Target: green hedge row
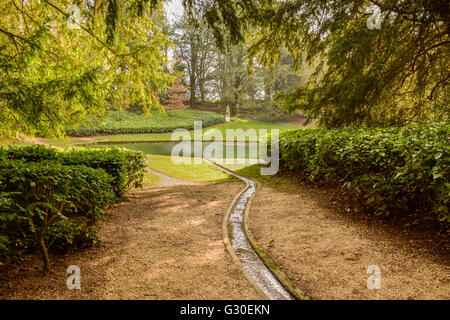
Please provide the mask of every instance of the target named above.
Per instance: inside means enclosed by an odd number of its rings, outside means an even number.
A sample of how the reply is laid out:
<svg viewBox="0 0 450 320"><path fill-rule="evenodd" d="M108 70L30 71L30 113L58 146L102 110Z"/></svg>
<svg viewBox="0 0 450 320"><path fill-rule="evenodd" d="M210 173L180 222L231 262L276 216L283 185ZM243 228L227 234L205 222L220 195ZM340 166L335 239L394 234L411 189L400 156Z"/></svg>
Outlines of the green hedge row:
<svg viewBox="0 0 450 320"><path fill-rule="evenodd" d="M89 136L105 134L118 134L157 133L170 132L176 129L182 128L190 130L194 128L194 121L202 121L203 128L204 127L224 122L224 116L214 112L194 110L167 110L165 115L158 112L153 112L150 116L140 115L124 111L123 112L109 111L101 118L88 118L85 123L77 127L66 128L66 134L70 136Z"/></svg>
<svg viewBox="0 0 450 320"><path fill-rule="evenodd" d="M38 145L34 146L11 146L4 148L0 148L0 158L23 160L29 162L38 162L46 160L58 162L65 165L82 165L96 169L104 169L107 173L113 177L112 185L117 198L120 198L126 191L132 187L138 187L142 186L145 166L145 157L143 153L120 148L98 149L79 149L67 151L63 151Z"/></svg>
<svg viewBox="0 0 450 320"><path fill-rule="evenodd" d="M66 250L73 245L81 247L89 246L96 237L93 225L102 216L107 205L118 201L129 188L141 186L146 165L143 153L121 149L91 149L67 151L60 151L42 146L10 147L0 149L0 261L5 260L20 249L30 249L39 248L43 254L44 270L49 271L49 262L47 250L50 245L53 249Z"/></svg>
<svg viewBox="0 0 450 320"><path fill-rule="evenodd" d="M366 129L307 129L284 132L280 134L280 167L302 172L311 180L323 180L341 183L364 201L367 207L375 213L384 214L419 213L423 218L450 222L449 208L450 190L450 124L437 124L429 126L419 125L402 128Z"/></svg>
<svg viewBox="0 0 450 320"><path fill-rule="evenodd" d="M36 237L41 231L48 244L55 241L54 246L61 248L66 248L74 242L73 227L74 223L78 226L76 239L82 241L91 238L92 232L89 227L104 215L104 210L107 205L113 202L114 194L110 183L112 179L104 170L98 170L81 166L65 166L54 162L28 163L12 160L0 162L0 194L3 200L0 206L1 215L0 232L3 241L0 241L0 246L7 247L12 250L20 248L27 248L38 245ZM51 238L52 230L45 230L49 227L64 229L64 225L71 228L57 237ZM61 221L53 227L52 221L67 220L65 223ZM73 218L76 222L68 222Z"/></svg>

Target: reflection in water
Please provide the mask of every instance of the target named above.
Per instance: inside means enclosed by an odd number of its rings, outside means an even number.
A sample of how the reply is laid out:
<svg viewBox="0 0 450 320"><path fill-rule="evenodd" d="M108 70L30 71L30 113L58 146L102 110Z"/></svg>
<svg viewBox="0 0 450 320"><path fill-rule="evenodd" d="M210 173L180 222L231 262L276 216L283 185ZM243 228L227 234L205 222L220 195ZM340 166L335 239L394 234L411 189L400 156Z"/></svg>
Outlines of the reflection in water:
<svg viewBox="0 0 450 320"><path fill-rule="evenodd" d="M204 142L197 147L196 144L188 142L156 142L152 143L146 143L124 144L120 146L133 150L141 151L148 154L159 155L171 155L175 145L181 152L175 154L179 156L190 157L206 155L205 157L210 158L225 159L223 158L258 159L258 144L254 143L233 143L211 142Z"/></svg>

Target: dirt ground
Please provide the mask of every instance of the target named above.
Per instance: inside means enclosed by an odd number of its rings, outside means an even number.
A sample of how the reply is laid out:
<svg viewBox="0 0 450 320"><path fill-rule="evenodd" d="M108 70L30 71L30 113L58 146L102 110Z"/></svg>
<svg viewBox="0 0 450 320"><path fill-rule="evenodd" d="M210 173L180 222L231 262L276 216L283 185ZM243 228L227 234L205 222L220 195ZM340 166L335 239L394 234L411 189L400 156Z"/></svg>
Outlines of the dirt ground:
<svg viewBox="0 0 450 320"><path fill-rule="evenodd" d="M387 225L359 221L347 213L348 209L338 207L336 199L330 200L328 190L313 188L291 183L291 185L275 190L268 186L264 186L257 192L250 209L249 223L256 240L271 258L303 291L314 299L450 299L450 271L449 254L438 245L432 246L433 240L426 234L407 234ZM367 287L367 279L372 275L366 273L369 265L377 265L380 269L381 289L370 291Z"/></svg>
<svg viewBox="0 0 450 320"><path fill-rule="evenodd" d="M193 184L159 174L161 181L155 186L130 194L126 201L111 208L99 229L98 234L102 245L64 255L52 255L53 267L49 277L42 277L40 271L40 261L37 255L28 256L20 265L0 274L0 299L261 299L241 271L232 261L223 243L221 227L223 216L234 197L244 185L240 183L206 184ZM66 284L68 276L65 269L70 265L78 265L81 269L81 290L68 290Z"/></svg>
<svg viewBox="0 0 450 320"><path fill-rule="evenodd" d="M243 183L197 184L166 176L156 171L150 171L160 177L158 184L130 194L126 201L111 208L99 227L98 236L102 241L100 245L66 254L52 254L53 269L49 277L41 277L39 255L27 255L21 264L0 271L0 299L261 299L239 269L232 261L224 246L221 229L223 216L234 197L242 187ZM450 267L448 250L444 250L426 233L408 233L385 224L362 221L349 214L344 206L330 196L329 190L309 187L294 182L284 183L274 189L266 185L257 191L250 208L250 227L257 241L272 259L303 291L314 299L450 299ZM81 269L81 290L68 290L66 284L67 277L66 268L70 265L78 265ZM371 265L377 265L381 271L381 289L369 290L366 284L368 278L367 269Z"/></svg>

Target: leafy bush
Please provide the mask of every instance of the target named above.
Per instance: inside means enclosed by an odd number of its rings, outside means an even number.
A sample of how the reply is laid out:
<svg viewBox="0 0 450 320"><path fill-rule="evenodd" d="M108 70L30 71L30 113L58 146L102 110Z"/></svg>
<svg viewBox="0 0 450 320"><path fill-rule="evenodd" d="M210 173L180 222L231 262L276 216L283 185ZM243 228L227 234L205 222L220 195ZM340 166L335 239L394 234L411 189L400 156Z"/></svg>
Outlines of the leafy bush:
<svg viewBox="0 0 450 320"><path fill-rule="evenodd" d="M109 149L86 149L63 151L40 146L9 146L0 150L0 261L5 261L9 255L20 249L32 249L39 246L43 257L45 271L49 271L49 260L47 250L49 246L64 252L71 246L85 247L91 245L96 238L93 224L104 215L105 207L121 198L128 189L142 186L146 163L144 153L117 148Z"/></svg>
<svg viewBox="0 0 450 320"><path fill-rule="evenodd" d="M128 190L132 188L139 188L143 186L143 181L145 174L145 170L147 165L145 155L143 152L125 149L121 149L124 154L125 159L126 169L125 190Z"/></svg>
<svg viewBox="0 0 450 320"><path fill-rule="evenodd" d="M127 166L124 152L117 148L112 149L77 149L72 151L60 152L58 155L58 159L62 164L69 165L84 165L84 166L96 169L103 169L113 178L112 185L114 192L117 198L121 198L126 190L126 184Z"/></svg>
<svg viewBox="0 0 450 320"><path fill-rule="evenodd" d="M134 186L138 187L142 185L146 165L144 153L140 152L117 148L111 148L109 149L79 149L72 151L63 152L59 153L59 159L63 164L76 165L84 165L91 168L99 168L104 169L107 173L113 177L112 185L117 198L121 198L127 190Z"/></svg>
<svg viewBox="0 0 450 320"><path fill-rule="evenodd" d="M9 146L5 148L0 147L0 159L3 158L14 159L21 160L21 159L32 162L37 162L45 160L52 160L56 159L58 152L56 149L46 147L42 145L32 145L28 146Z"/></svg>
<svg viewBox="0 0 450 320"><path fill-rule="evenodd" d="M146 165L145 159L145 155L141 152L118 148L100 149L86 149L88 148L64 151L37 145L32 146L9 146L5 148L0 147L0 158L23 160L31 162L38 162L46 160L52 160L67 165L83 165L87 167L104 169L107 173L113 177L112 184L116 196L119 200L126 191L133 187L141 187Z"/></svg>
<svg viewBox="0 0 450 320"><path fill-rule="evenodd" d="M25 230L21 230L21 226L26 222L24 218L17 216L13 199L9 193L0 193L0 263L6 260L9 255L13 252L15 248L20 247L22 248L25 247L23 240L26 236Z"/></svg>
<svg viewBox="0 0 450 320"><path fill-rule="evenodd" d="M74 246L80 248L86 248L92 246L93 243L99 241L95 231L94 227L76 222L69 219L61 219L55 221L47 230L45 237L45 241L48 247L50 245L53 250L57 250L61 252L67 252L68 248Z"/></svg>
<svg viewBox="0 0 450 320"><path fill-rule="evenodd" d="M2 201L0 207L2 218L0 229L3 236L3 245L11 246L11 242L17 243L32 236L40 248L43 258L45 271L49 271L49 260L47 250L49 236L48 229L55 228L53 222L70 217L76 218L77 228L77 239L83 234L87 237L92 237L92 231L88 228L103 215L106 205L112 202L114 196L111 186L111 176L101 169L88 168L84 166L68 166L56 162L46 161L35 163L28 163L22 160L7 160L0 163L0 192ZM74 222L64 224L59 222L60 229L66 227L70 227L66 235L66 243L73 243L67 240L74 231Z"/></svg>
<svg viewBox="0 0 450 320"><path fill-rule="evenodd" d="M142 114L138 115L133 113L127 112L108 111L103 118L88 118L81 126L70 128L66 128L66 134L70 136L88 136L104 134L118 134L141 133L156 133L169 132L179 128L190 129L194 129L194 121L201 120L204 127L224 122L224 116L214 112L195 110L167 110L165 115L158 112L153 112L148 116Z"/></svg>
<svg viewBox="0 0 450 320"><path fill-rule="evenodd" d="M409 126L402 129L394 128L372 129L307 129L284 132L280 134L280 166L290 170L301 171L311 180L321 179L342 184L361 198L369 209L378 214L387 214L416 211L426 218L450 222L449 206L450 192L450 124L437 124L430 126Z"/></svg>

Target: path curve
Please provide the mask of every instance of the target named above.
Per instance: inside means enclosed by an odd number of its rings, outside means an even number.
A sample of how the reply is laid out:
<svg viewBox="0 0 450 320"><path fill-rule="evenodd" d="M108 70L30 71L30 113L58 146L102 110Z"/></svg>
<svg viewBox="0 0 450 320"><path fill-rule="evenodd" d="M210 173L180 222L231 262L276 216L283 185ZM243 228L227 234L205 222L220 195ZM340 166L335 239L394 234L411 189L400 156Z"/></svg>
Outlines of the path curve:
<svg viewBox="0 0 450 320"><path fill-rule="evenodd" d="M199 183L195 182L188 181L170 176L156 170L149 167L147 167L146 170L151 173L157 176L161 179L157 184L159 186L165 187L169 186L186 185L199 185Z"/></svg>
<svg viewBox="0 0 450 320"><path fill-rule="evenodd" d="M235 172L220 165L209 159L204 158L208 163L222 171L235 177L245 182L246 186L237 196L231 205L227 215L225 216L223 228L224 236L224 241L233 259L243 267L244 273L255 288L259 292L264 296L271 300L294 300L293 296L288 292L259 257L252 246L247 236L244 222L246 209L257 188L257 182L246 177L240 175Z"/></svg>

